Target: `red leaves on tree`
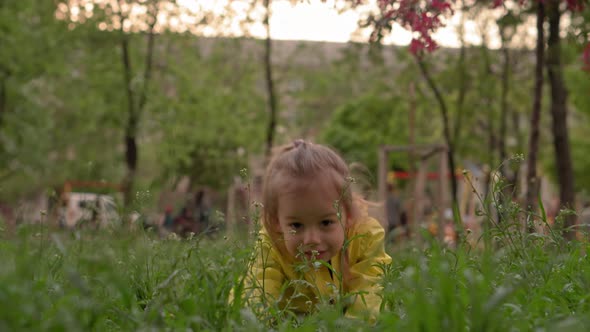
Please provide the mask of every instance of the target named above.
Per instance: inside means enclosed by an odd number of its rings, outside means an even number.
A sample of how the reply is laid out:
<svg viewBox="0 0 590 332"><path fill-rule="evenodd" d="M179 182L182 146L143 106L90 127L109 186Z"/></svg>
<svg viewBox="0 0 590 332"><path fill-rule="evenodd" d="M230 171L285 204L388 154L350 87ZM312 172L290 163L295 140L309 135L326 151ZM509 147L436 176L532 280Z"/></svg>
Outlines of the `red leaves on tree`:
<svg viewBox="0 0 590 332"><path fill-rule="evenodd" d="M493 0L492 7L493 8L497 8L503 5L504 1L505 0Z"/></svg>
<svg viewBox="0 0 590 332"><path fill-rule="evenodd" d="M377 4L379 8L381 16L373 21L375 29L371 37L372 40L377 40L381 35L382 30L391 30L391 26L396 22L413 33L414 37L409 46L410 52L418 56L426 52L432 52L438 48L437 43L433 40L431 36L436 30L444 25L440 18L446 15L452 14L451 0L377 0ZM565 0L567 7L570 11L580 11L584 9L585 0ZM590 51L587 46L584 57L585 68L590 68ZM496 8L504 5L505 0L492 0L492 7ZM545 0L518 0L519 5L522 6L533 1L547 1ZM367 2L365 0L350 0L356 6Z"/></svg>
<svg viewBox="0 0 590 332"><path fill-rule="evenodd" d="M452 11L450 4L450 3L440 0L433 0L431 6L432 8L440 13L442 13L448 10L451 11Z"/></svg>
<svg viewBox="0 0 590 332"><path fill-rule="evenodd" d="M452 13L452 9L450 3L446 0L433 0L424 2L416 0L378 0L378 5L382 15L381 23L391 24L391 21L395 20L402 26L408 29L414 33L414 37L411 42L409 48L410 52L416 55L420 55L424 52L432 52L438 48L437 43L433 40L431 36L434 31L443 25L440 16Z"/></svg>
<svg viewBox="0 0 590 332"><path fill-rule="evenodd" d="M583 0L566 0L567 7L570 11L577 12L581 12L584 8L584 4Z"/></svg>

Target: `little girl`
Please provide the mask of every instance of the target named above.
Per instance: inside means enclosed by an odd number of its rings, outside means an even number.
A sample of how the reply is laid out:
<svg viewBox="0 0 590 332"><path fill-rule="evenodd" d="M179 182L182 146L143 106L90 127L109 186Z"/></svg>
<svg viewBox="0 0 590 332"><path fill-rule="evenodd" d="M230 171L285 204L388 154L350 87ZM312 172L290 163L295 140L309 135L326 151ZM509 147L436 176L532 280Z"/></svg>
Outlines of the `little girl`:
<svg viewBox="0 0 590 332"><path fill-rule="evenodd" d="M391 263L391 259L384 251L384 230L378 221L369 217L363 200L351 192L349 170L342 158L329 148L297 139L293 144L281 147L266 169L262 198L263 207L262 228L257 246L257 257L251 269L253 279L250 283L250 303L261 301L279 304L279 308L299 314L312 313L323 305L333 304L339 299L344 305L344 311L347 317L363 317L371 320L375 319L381 305L379 282L382 272L380 265Z"/></svg>

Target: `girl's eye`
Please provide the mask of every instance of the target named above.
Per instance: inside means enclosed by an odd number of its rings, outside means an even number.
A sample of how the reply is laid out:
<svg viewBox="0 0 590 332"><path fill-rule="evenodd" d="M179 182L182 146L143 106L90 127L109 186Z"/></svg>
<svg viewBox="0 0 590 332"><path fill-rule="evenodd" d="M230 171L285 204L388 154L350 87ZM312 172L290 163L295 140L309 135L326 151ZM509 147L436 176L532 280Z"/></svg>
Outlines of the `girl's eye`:
<svg viewBox="0 0 590 332"><path fill-rule="evenodd" d="M326 219L327 220L322 220L321 223L322 226L326 227L332 225L334 222L332 220Z"/></svg>
<svg viewBox="0 0 590 332"><path fill-rule="evenodd" d="M290 224L290 227L295 230L300 229L302 226L302 224L298 222L294 222Z"/></svg>

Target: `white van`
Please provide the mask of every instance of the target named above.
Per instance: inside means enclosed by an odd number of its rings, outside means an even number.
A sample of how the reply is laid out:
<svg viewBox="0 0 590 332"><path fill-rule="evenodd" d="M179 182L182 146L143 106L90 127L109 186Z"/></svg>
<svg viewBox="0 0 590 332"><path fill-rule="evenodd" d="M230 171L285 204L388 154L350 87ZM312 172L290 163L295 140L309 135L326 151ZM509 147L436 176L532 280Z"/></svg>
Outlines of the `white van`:
<svg viewBox="0 0 590 332"><path fill-rule="evenodd" d="M104 227L111 224L120 222L120 219L115 202L112 196L92 193L68 192L64 198L64 206L61 207L60 216L60 222L63 226L72 228L83 223L93 227Z"/></svg>

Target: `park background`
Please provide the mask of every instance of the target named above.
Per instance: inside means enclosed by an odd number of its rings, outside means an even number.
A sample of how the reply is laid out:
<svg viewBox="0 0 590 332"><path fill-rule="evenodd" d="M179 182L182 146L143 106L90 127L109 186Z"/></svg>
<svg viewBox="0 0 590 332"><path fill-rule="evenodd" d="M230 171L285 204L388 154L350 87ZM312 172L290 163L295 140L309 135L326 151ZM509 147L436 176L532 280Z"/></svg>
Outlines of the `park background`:
<svg viewBox="0 0 590 332"><path fill-rule="evenodd" d="M469 214L492 226L512 201L539 215L536 238L549 239L541 244L524 234L501 255L487 252L489 260L475 261L470 252L427 251L424 257L411 250L386 274L392 291L386 290L388 313L382 320L393 326L435 331L439 326L485 330L520 324L523 328L588 324L580 313L587 312L588 272L585 248L563 242L549 229L563 208L572 208L578 215L566 214L558 226L578 226L588 203L590 130L589 12L586 1L519 2L453 1L453 14L440 1L416 10L429 12L421 27L439 17L447 26L436 50L428 36L438 25L421 29L390 1L357 6L358 1L309 1L312 5L333 7L344 16L351 9L367 29L352 32L351 42L279 40L266 33L287 21L265 19L269 5L295 11L307 1L88 1L3 1L0 5L0 200L3 237L14 238L2 245L11 262L2 272L3 296L16 305L3 316L2 326L87 329L205 326L209 329L231 328L232 324L261 328L241 308L224 307L224 298L241 271L229 263L248 259L245 253L217 240L203 252L202 243L211 239L164 240L107 228L101 234L82 229L67 233L58 230L60 201L78 183L81 190L116 195L123 226L129 225L126 216L132 213L144 224L158 226L168 205L177 212L200 190L206 190L219 225L250 220L259 177L272 147L301 137L332 146L354 165L357 184L371 200L383 201L383 184L390 180L406 192L406 199L414 200L419 176L456 179L456 184L424 184L419 188L434 200L446 197L433 211L442 212L456 200L455 225L461 225L468 199L473 204ZM394 153L385 159L386 171L380 170L380 148L387 146L435 146L444 145L442 162L431 159L432 151ZM443 289L433 297L412 293L416 282L424 289ZM243 195L242 216L228 210L238 195ZM535 23L542 6L546 17L540 35ZM433 316L422 325L420 307L432 309ZM111 264L131 266L127 275L114 272ZM38 289L43 291L38 303L23 300ZM524 226L529 219L515 213L513 221ZM98 256L97 249L107 239L109 250ZM548 319L542 306L550 301L553 312ZM516 254L533 245L536 254ZM508 232L493 240L499 244L510 237ZM415 280L414 267L427 271ZM335 30L327 21L316 29ZM194 317L195 308L205 308L203 316ZM105 282L100 286L88 286L88 280ZM192 252L207 253L207 257L191 257ZM133 291L122 289L130 282ZM30 275L36 283L25 282Z"/></svg>
<svg viewBox="0 0 590 332"><path fill-rule="evenodd" d="M117 184L125 188L122 205L146 214L162 213L167 205L181 206L178 198L161 197L175 191L194 191L203 186L214 192L218 208L227 208L228 190L247 168L250 180L261 172L270 148L300 137L331 145L349 160L366 168L361 178L377 191L379 146L446 144L456 173L474 169L480 181L489 182L493 170L499 169L515 183L514 196L524 202L528 176L525 161L516 166L507 164L515 156L534 157L534 169L544 181L545 202L555 201L561 189L570 192L564 205L575 208L583 207L590 179L585 171L588 167L588 76L583 59L588 33L586 11L565 11L560 30L562 76L567 99L560 117L568 120L567 127L555 129L551 94L553 83L546 77L540 94L538 125L533 122L535 75L535 16L531 9L508 3L498 8L489 3L464 4L467 9L440 16L448 24L436 39L459 48L444 48L415 57L407 48L390 43L408 43L412 33L393 23L393 34L384 34L384 43L368 43L373 27L353 30L350 43L272 40L258 39L252 35L265 37L265 27L278 32L301 29L307 24L288 20L289 11L328 12L326 22L315 20L316 29L326 30L325 37L336 39L334 23L350 30L351 17L338 22L338 12L363 21L374 7L367 4L350 12L350 2L274 2L280 18L266 25L264 2L231 1L127 2L75 1L40 4L27 1L2 5L1 106L2 145L0 202L7 219L29 222L40 220L39 210L51 210L51 196L59 197L68 181ZM387 169L409 171L420 169L416 154L396 153L387 159ZM569 150L569 168L555 162L564 159L553 143L561 136ZM559 183L558 168L565 176L569 181ZM436 162L428 171L442 171ZM77 190L97 191L93 186ZM299 35L311 36L308 28Z"/></svg>

